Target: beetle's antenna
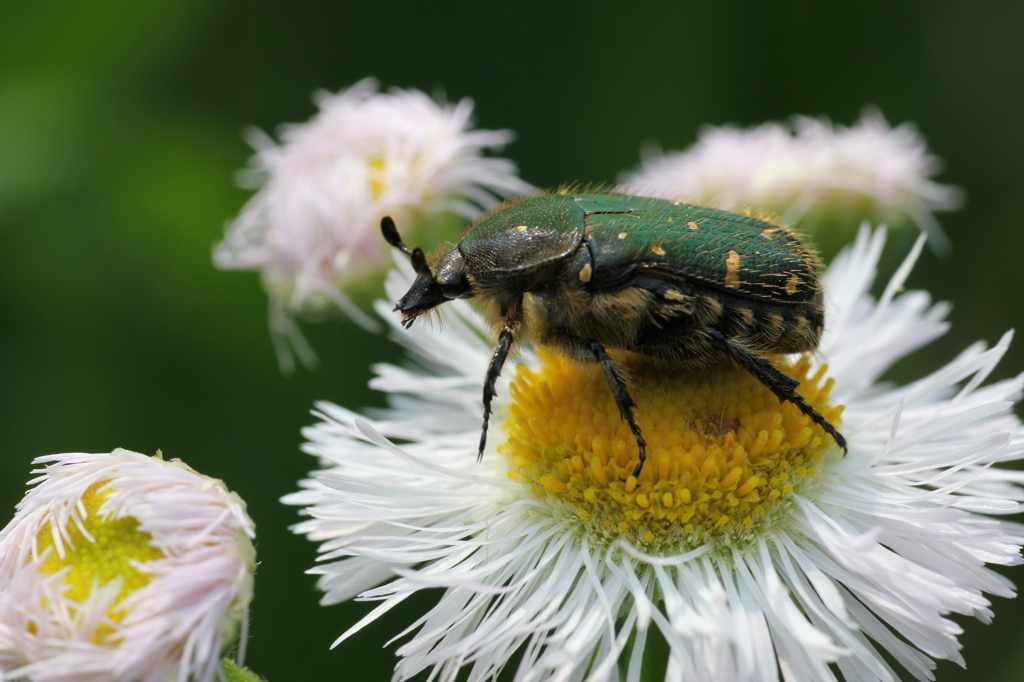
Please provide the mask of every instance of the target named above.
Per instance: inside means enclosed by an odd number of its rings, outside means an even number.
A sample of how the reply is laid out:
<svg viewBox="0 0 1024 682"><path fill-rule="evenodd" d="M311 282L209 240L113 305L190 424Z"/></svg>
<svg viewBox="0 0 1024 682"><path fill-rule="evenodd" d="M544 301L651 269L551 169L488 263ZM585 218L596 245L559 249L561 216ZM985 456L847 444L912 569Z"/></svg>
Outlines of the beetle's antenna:
<svg viewBox="0 0 1024 682"><path fill-rule="evenodd" d="M407 247L401 239L396 226L393 220L390 216L384 216L381 221L381 231L386 241L392 246L407 254L411 259L412 265L416 274L425 276L432 279L433 275L422 249L418 247L412 250Z"/></svg>
<svg viewBox="0 0 1024 682"><path fill-rule="evenodd" d="M411 256L412 265L417 275L425 276L430 279L434 278L432 271L427 263L425 255L421 248L417 247L412 251Z"/></svg>
<svg viewBox="0 0 1024 682"><path fill-rule="evenodd" d="M408 248L401 239L394 221L390 216L384 216L381 221L381 227L382 233L386 241L392 246L400 250L410 256L412 256L412 252Z"/></svg>

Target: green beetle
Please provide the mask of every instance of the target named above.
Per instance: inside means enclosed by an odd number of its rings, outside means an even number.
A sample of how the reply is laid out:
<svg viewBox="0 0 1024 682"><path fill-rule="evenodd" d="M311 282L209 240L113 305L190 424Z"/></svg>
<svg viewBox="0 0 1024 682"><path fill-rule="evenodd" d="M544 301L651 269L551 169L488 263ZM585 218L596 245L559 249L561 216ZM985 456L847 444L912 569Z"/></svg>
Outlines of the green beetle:
<svg viewBox="0 0 1024 682"><path fill-rule="evenodd" d="M600 362L621 414L636 438L640 456L632 476L639 476L646 458L646 443L632 413L635 406L622 373L605 349L624 349L684 371L729 359L754 375L782 401L790 401L828 433L845 452L847 443L841 434L796 391L799 382L778 371L762 354L803 352L817 348L825 317L818 259L786 228L754 217L679 202L621 194L560 192L506 202L474 224L456 246L429 265L421 248L410 251L402 242L392 218L384 217L381 226L386 241L410 256L418 278L396 306L407 328L421 314L453 298L476 298L484 302L499 338L486 374L483 392L484 415L478 457L483 456L496 381L515 339L526 331L538 343L557 347L579 362Z"/></svg>

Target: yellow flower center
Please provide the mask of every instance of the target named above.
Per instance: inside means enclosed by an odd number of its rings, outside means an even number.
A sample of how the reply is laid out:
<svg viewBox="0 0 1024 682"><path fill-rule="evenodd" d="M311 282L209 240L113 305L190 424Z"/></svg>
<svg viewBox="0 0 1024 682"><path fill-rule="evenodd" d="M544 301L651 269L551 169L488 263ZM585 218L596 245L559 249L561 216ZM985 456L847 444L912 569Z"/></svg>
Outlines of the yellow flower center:
<svg viewBox="0 0 1024 682"><path fill-rule="evenodd" d="M373 157L368 160L367 164L369 167L369 178L372 200L377 201L384 192L385 165L385 161L383 157Z"/></svg>
<svg viewBox="0 0 1024 682"><path fill-rule="evenodd" d="M521 365L511 387L512 404L504 426L509 438L500 449L511 461L510 475L534 495L567 512L585 528L609 542L622 535L646 552L666 554L698 546L714 538L739 539L780 518L788 507L787 496L809 486L824 452L838 448L830 436L792 403L784 403L748 372L725 362L696 371L672 372L638 363L626 353L612 354L630 377L629 392L637 404L633 412L647 442L647 460L638 480L631 475L639 457L636 441L620 414L600 367L573 362L541 350L542 367L537 373ZM800 382L799 392L830 423L837 426L842 409L827 403L832 379L822 382L827 368L822 365L812 377L808 355L791 365L782 358L772 358L779 369Z"/></svg>
<svg viewBox="0 0 1024 682"><path fill-rule="evenodd" d="M125 613L116 606L129 594L150 582L151 575L135 568L132 563L146 563L163 557L165 553L150 544L151 535L138 529L138 521L130 517L116 519L103 517L98 511L111 491L99 492L105 481L92 485L80 499L86 513L81 520L81 527L73 521L67 523L63 557L58 556L50 526L45 526L38 534L38 546L40 554L49 547L53 548L41 566L42 571L51 575L67 567L64 583L66 587L64 594L68 599L81 603L85 602L96 586L101 586L118 577L122 579L119 594L106 616L117 623ZM102 626L96 634L97 641L110 630Z"/></svg>

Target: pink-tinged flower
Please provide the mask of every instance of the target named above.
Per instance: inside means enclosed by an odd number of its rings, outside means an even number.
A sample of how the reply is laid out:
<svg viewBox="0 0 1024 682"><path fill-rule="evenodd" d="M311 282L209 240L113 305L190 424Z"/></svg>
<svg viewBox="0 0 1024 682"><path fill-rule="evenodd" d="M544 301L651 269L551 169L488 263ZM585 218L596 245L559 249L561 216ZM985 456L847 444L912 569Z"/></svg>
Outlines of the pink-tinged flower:
<svg viewBox="0 0 1024 682"><path fill-rule="evenodd" d="M836 224L854 229L864 220L896 226L910 222L922 228L940 249L946 247L946 239L932 212L954 209L963 202L959 188L935 183L931 178L942 169L941 160L929 152L923 138L909 122L891 128L879 112L870 110L852 127L834 126L827 121L797 116L789 124L767 123L747 130L730 126L706 128L690 150L649 156L639 170L622 176L622 184L636 193L669 197L736 210L751 210L771 213L810 232L835 228Z"/></svg>
<svg viewBox="0 0 1024 682"><path fill-rule="evenodd" d="M167 461L119 449L107 454L65 454L37 458L42 467L11 521L0 535L0 678L44 682L214 682L226 648L237 640L253 593L254 528L241 499L217 480L200 475L178 460Z"/></svg>
<svg viewBox="0 0 1024 682"><path fill-rule="evenodd" d="M320 93L316 98L320 112L308 123L283 127L279 145L266 135L255 131L249 139L257 151L246 179L258 188L215 251L215 264L224 269L259 269L270 297L272 329L283 367L291 367L288 341L302 360L310 364L316 359L299 334L293 316L298 313L318 313L335 306L366 327L377 324L353 303L351 296L379 284L391 262L391 250L380 235L380 219L386 215L393 217L410 243L436 243L443 237L453 236L463 222L475 218L504 199L533 189L518 178L516 166L507 159L484 157L485 150L499 150L514 137L509 130L471 130L472 102L467 98L453 105L440 104L420 91L395 89L379 94L376 80L366 79L337 94Z"/></svg>

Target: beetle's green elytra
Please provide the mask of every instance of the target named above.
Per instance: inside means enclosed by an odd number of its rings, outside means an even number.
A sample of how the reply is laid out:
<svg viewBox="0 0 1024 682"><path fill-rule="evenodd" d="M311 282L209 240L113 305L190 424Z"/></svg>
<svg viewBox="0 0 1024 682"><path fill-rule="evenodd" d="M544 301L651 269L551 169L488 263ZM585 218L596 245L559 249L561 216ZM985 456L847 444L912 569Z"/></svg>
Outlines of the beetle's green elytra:
<svg viewBox="0 0 1024 682"><path fill-rule="evenodd" d="M485 377L483 393L484 414L478 457L483 455L497 378L514 342L528 336L536 343L557 347L577 361L600 363L620 412L636 439L639 455L633 475L639 477L646 457L646 443L633 415L634 405L624 376L606 349L622 349L679 371L730 360L755 376L782 401L792 402L847 450L844 437L796 391L798 383L775 368L763 354L804 352L816 349L825 324L819 260L788 228L751 216L679 202L607 192L560 192L512 200L474 223L458 244L429 265L421 249L408 250L389 216L382 219L382 232L388 243L410 255L417 277L407 294L395 304L407 327L422 313L455 298L479 298L499 338Z"/></svg>

